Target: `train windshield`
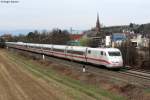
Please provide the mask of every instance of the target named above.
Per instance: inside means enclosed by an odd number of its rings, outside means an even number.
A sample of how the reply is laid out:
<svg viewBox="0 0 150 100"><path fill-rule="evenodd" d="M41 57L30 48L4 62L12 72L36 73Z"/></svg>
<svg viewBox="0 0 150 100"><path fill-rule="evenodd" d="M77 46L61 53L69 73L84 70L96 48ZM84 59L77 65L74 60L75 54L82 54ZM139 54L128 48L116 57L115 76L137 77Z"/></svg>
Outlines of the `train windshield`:
<svg viewBox="0 0 150 100"><path fill-rule="evenodd" d="M109 56L121 56L120 52L108 52Z"/></svg>

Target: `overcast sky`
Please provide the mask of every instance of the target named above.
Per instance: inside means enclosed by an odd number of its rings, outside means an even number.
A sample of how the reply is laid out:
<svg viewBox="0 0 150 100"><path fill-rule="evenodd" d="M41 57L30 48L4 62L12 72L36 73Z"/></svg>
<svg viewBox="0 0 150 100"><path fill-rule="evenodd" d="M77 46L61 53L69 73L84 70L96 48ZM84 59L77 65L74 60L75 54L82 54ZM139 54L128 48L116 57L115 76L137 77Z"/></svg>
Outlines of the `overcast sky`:
<svg viewBox="0 0 150 100"><path fill-rule="evenodd" d="M100 21L103 25L108 26L127 24L131 22L139 24L146 23L150 22L150 0L17 0L20 2L15 4L10 4L0 3L0 30L5 29L10 29L8 30L15 29L47 29L51 30L53 28L69 29L71 27L77 30L81 30L88 29L95 26L96 16L97 18L97 12L99 13Z"/></svg>

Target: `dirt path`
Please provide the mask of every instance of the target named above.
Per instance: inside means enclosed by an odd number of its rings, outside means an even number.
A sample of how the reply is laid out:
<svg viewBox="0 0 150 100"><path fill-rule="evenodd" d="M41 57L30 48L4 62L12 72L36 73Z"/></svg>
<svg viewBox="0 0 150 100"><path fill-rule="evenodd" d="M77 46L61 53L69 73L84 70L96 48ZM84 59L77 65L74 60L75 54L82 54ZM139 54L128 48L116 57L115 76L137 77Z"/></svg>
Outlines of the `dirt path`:
<svg viewBox="0 0 150 100"><path fill-rule="evenodd" d="M59 85L61 83L55 83L55 81L51 80L51 83L49 83L42 79L32 75L29 71L25 70L18 64L7 58L6 53L4 50L0 50L0 100L75 100L74 95L69 95L69 87L67 88L63 88L63 86ZM90 100L94 98L92 98L86 95L81 93L81 97L84 97L79 99L82 99ZM63 91L68 91L68 95L67 93ZM77 92L80 94L80 91Z"/></svg>
<svg viewBox="0 0 150 100"><path fill-rule="evenodd" d="M16 64L13 62L11 62L7 59L2 51L0 51L0 100L48 100L57 99L57 96L53 94L51 90L49 89L48 85L43 84L43 82L39 80L34 78L33 76L28 73L24 71L22 71L21 67Z"/></svg>

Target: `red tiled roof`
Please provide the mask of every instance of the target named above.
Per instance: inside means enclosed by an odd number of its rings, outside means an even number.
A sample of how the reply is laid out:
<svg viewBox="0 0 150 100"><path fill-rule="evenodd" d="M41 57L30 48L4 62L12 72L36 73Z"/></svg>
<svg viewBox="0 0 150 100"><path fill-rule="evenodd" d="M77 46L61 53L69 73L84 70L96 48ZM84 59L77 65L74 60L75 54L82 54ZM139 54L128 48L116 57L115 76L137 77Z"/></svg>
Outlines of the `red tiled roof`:
<svg viewBox="0 0 150 100"><path fill-rule="evenodd" d="M78 40L84 35L82 34L73 34L70 36L71 40Z"/></svg>

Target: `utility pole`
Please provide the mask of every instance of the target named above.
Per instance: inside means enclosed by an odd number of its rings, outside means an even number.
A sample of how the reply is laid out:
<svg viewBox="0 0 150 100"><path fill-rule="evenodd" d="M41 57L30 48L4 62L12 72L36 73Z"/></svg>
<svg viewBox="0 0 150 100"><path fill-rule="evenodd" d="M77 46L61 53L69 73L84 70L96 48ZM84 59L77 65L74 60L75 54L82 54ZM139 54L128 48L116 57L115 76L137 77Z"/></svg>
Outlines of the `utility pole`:
<svg viewBox="0 0 150 100"><path fill-rule="evenodd" d="M73 30L71 26L70 31L71 35Z"/></svg>

